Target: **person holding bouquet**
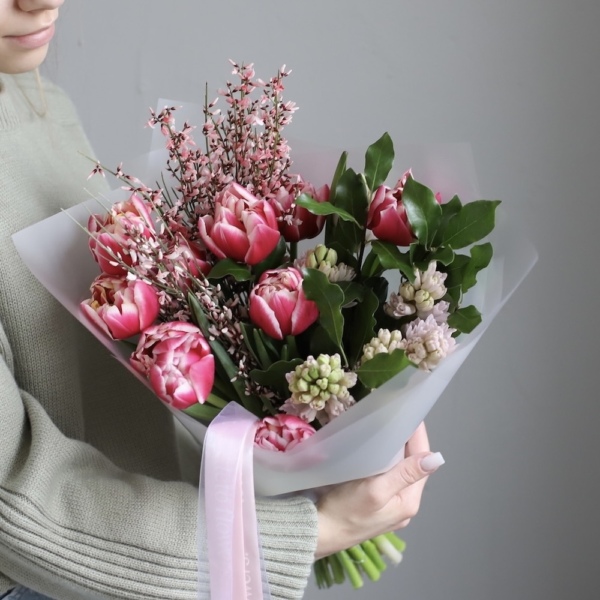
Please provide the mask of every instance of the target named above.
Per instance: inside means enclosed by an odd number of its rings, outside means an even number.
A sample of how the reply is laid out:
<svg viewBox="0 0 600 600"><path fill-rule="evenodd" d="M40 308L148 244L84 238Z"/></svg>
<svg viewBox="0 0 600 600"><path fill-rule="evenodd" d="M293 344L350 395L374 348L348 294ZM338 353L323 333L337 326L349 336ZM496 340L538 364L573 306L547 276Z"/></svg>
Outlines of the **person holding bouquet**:
<svg viewBox="0 0 600 600"><path fill-rule="evenodd" d="M113 361L106 351L47 293L22 263L12 243L11 234L81 200L90 162L81 154L92 154L71 102L60 89L39 77L37 69L45 58L63 0L0 0L0 598L43 599L113 598L170 600L196 598L207 582L198 581L196 539L197 488L181 480L172 421L166 411L139 382ZM314 560L374 536L406 525L417 512L426 478L444 461L439 454L430 452L425 428L421 426L406 446L406 458L386 474L333 486L316 504L300 495L284 499L257 499L257 513L265 563L273 598L301 598ZM101 193L103 184L97 177L87 185Z"/></svg>

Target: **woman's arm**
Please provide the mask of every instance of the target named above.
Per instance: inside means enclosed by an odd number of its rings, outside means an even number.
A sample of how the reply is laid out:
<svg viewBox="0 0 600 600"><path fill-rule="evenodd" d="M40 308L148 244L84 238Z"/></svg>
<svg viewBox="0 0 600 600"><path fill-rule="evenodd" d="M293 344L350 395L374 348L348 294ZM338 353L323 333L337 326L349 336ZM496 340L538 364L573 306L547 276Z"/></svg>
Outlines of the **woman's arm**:
<svg viewBox="0 0 600 600"><path fill-rule="evenodd" d="M29 394L19 389L12 375L10 349L0 326L0 505L0 572L17 582L63 600L94 598L149 600L195 600L197 587L196 530L197 490L192 485L176 482L164 482L120 470L92 446L65 437L54 425L38 402ZM316 510L309 500L297 498L284 501L262 501L258 503L261 534L265 548L265 557L274 598L301 598L314 556L317 530Z"/></svg>

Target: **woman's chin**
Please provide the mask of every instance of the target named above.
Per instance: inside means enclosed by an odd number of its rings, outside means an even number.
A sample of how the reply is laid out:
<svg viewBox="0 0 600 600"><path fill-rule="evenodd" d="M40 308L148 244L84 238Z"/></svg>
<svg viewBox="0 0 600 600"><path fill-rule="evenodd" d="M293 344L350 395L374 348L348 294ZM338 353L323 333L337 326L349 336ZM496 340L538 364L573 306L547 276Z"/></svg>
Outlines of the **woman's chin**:
<svg viewBox="0 0 600 600"><path fill-rule="evenodd" d="M31 71L39 67L44 61L47 55L49 44L41 47L21 52L5 53L4 55L0 50L0 73L11 74L17 74Z"/></svg>

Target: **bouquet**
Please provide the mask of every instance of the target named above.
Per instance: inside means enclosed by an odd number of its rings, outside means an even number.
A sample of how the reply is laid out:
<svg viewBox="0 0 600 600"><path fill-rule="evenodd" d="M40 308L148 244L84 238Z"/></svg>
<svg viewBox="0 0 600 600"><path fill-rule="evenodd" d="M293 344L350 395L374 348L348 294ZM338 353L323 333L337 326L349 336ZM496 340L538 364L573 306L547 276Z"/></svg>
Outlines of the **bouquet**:
<svg viewBox="0 0 600 600"><path fill-rule="evenodd" d="M459 353L461 344L483 321L479 307L465 301L478 286L478 276L492 262L492 243L483 240L493 231L498 200L479 200L463 203L458 196L446 197L420 181L408 164L397 180L389 181L395 154L391 137L386 133L366 149L362 170L348 167L349 154L343 151L328 181L310 181L304 172L296 172L284 130L298 107L283 99L285 66L267 82L257 79L252 65L232 63L236 83L228 82L214 101L205 96L199 142L195 138L196 128L187 121L177 125L175 105L152 112L148 125L160 131L165 142L165 162L154 172L151 186L134 175L96 163L92 175L111 173L120 183L126 197L87 216L88 245L98 269L87 299L76 301L83 316L116 352L189 427L190 420L200 424L202 432L231 401L240 404L260 421L253 436L258 452L301 456L302 470L331 457L310 440L341 432L344 417L370 401L380 388L395 396L434 375L436 370ZM316 562L315 571L319 587L350 580L356 588L362 585L364 575L376 581L389 561L399 563L405 545L392 532ZM403 443L441 392L442 384L403 437L379 469L401 456ZM321 474L305 486L301 478L278 493L338 482ZM450 378L464 357L450 369Z"/></svg>

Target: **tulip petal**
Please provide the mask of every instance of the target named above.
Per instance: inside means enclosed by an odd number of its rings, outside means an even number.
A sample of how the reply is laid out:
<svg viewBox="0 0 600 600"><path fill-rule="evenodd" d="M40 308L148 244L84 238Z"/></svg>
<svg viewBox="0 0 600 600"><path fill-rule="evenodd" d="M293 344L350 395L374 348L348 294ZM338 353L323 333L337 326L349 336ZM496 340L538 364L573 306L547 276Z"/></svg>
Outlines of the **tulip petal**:
<svg viewBox="0 0 600 600"><path fill-rule="evenodd" d="M248 251L244 258L245 262L250 265L256 265L269 256L275 249L279 242L281 235L277 228L273 228L264 224L255 226L248 236L249 244Z"/></svg>
<svg viewBox="0 0 600 600"><path fill-rule="evenodd" d="M197 399L200 404L205 402L213 387L215 367L213 354L209 354L190 367L189 374L189 378Z"/></svg>
<svg viewBox="0 0 600 600"><path fill-rule="evenodd" d="M96 310L89 305L90 300L87 300L80 303L80 307L83 313L88 319L91 322L108 336L112 338L112 334L104 321L98 314Z"/></svg>
<svg viewBox="0 0 600 600"><path fill-rule="evenodd" d="M253 294L250 298L249 307L249 315L252 322L272 338L281 340L284 338L278 321L275 314L267 303L262 297Z"/></svg>

